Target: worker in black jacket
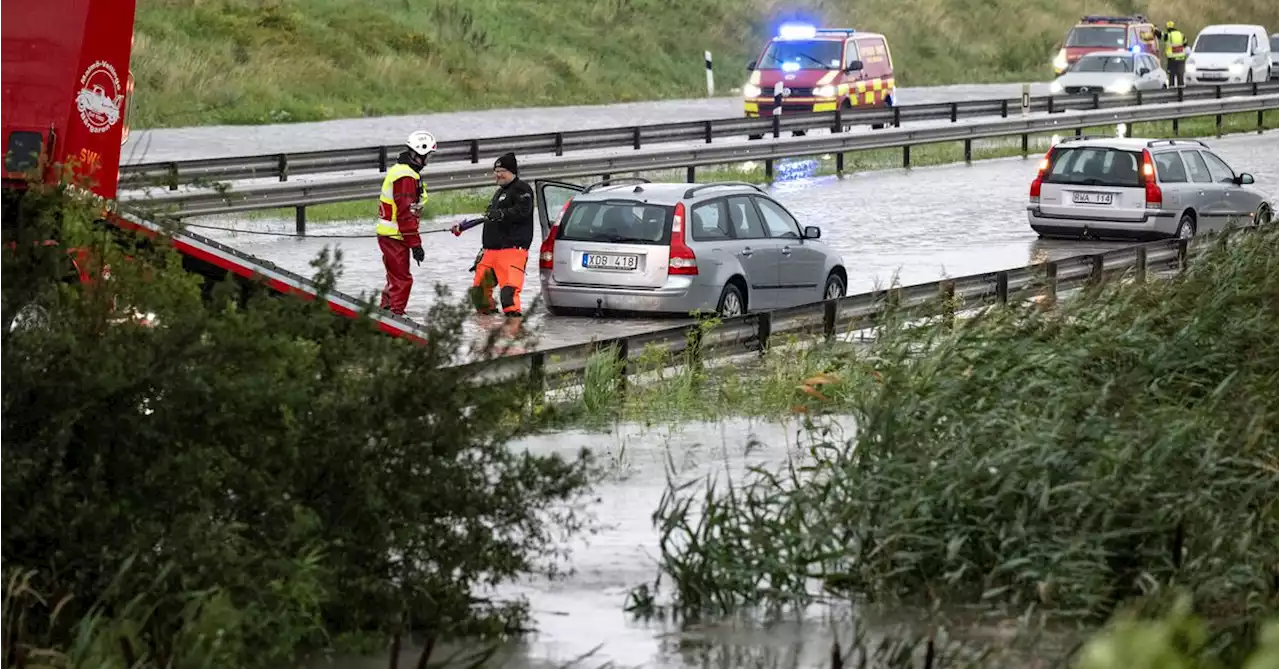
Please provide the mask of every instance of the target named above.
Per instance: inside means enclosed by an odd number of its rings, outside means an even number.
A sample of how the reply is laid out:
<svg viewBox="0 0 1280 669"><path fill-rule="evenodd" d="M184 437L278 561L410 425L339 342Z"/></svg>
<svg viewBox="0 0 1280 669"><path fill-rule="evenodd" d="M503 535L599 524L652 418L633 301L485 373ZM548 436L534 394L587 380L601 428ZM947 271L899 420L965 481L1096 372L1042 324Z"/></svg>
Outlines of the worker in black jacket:
<svg viewBox="0 0 1280 669"><path fill-rule="evenodd" d="M524 281L529 249L533 240L534 224L534 195L531 187L518 178L518 166L514 153L508 152L496 160L494 167L495 181L499 186L488 206L484 218L453 226L452 231L456 236L468 228L482 223L482 255L476 266L471 295L472 302L480 313L494 313L491 290L495 284L499 287L502 312L508 317L517 318L522 316L520 296Z"/></svg>

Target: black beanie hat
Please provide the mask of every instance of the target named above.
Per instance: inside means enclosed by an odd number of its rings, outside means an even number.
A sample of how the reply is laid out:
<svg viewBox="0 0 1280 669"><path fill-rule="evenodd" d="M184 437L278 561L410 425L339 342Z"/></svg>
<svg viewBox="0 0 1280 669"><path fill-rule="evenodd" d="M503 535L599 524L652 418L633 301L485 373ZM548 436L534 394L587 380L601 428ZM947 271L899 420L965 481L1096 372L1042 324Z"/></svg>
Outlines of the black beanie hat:
<svg viewBox="0 0 1280 669"><path fill-rule="evenodd" d="M496 167L501 167L509 171L513 174L518 174L518 167L516 157L513 152L507 152L497 159L494 165Z"/></svg>

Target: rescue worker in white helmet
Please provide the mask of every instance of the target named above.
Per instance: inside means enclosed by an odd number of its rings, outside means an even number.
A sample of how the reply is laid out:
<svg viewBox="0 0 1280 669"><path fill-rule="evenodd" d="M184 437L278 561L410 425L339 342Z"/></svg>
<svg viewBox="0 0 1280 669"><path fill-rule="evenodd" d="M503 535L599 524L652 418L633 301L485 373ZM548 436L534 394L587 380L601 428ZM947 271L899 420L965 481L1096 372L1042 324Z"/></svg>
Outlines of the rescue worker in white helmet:
<svg viewBox="0 0 1280 669"><path fill-rule="evenodd" d="M417 131L410 134L396 164L389 168L383 182L379 199L376 231L386 273L386 282L381 296L380 307L398 315L404 315L413 281L409 265L410 254L419 265L425 257L419 229L421 211L427 200L420 174L430 155L436 151L437 143L433 135L425 131Z"/></svg>

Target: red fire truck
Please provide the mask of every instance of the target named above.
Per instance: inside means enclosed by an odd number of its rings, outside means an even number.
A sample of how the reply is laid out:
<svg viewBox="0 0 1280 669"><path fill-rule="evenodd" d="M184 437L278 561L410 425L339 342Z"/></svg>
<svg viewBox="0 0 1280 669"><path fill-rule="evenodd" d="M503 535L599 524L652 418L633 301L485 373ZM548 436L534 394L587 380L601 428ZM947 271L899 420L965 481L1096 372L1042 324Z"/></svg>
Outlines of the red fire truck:
<svg viewBox="0 0 1280 669"><path fill-rule="evenodd" d="M92 192L108 201L116 198L122 144L127 136L129 102L133 90L130 68L136 0L43 0L28 2L5 0L0 28L3 96L0 135L5 155L0 176L6 189L24 189L28 179L55 182L68 172L80 178ZM311 280L197 234L172 230L128 213L106 212L103 222L151 236L170 235L172 244L183 256L184 268L217 282L230 274L245 282L261 280L273 291L314 300L319 291ZM376 311L372 314L382 332L424 342L423 326L402 317ZM325 296L333 312L352 319L366 306L361 300L333 291ZM71 249L81 281L92 281L83 250Z"/></svg>

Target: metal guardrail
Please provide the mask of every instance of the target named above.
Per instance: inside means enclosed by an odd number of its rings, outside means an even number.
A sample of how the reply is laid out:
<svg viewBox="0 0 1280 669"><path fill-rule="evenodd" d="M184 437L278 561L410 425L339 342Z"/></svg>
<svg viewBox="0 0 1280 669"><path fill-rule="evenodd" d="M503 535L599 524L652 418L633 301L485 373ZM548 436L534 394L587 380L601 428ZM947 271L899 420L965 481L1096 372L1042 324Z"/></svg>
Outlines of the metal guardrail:
<svg viewBox="0 0 1280 669"><path fill-rule="evenodd" d="M694 167L763 159L770 174L773 160L835 153L838 171L842 170L845 152L900 147L904 148L904 167L910 164L910 146L946 142L964 142L966 159L970 155L972 140L1021 135L1025 154L1029 134L1075 130L1077 134L1085 127L1218 115L1258 111L1276 110L1280 95L1263 95L1083 111L1067 115L974 122L929 128L888 130L870 134L836 134L812 137L787 137L769 141L644 150L615 155L535 160L522 165L522 175L528 179L558 179L687 167L687 180L692 181ZM297 207L374 198L382 182L380 174L305 183L279 183L235 189L149 194L125 200L131 207L147 209L148 214L177 218L286 207ZM468 165L424 169L423 178L432 192L489 186L493 183L490 168Z"/></svg>
<svg viewBox="0 0 1280 669"><path fill-rule="evenodd" d="M482 156L496 156L511 150L519 154L555 154L592 149L631 148L636 150L659 143L698 142L709 144L716 138L764 135L821 129L843 132L845 126L857 124L882 124L897 127L908 121L950 120L954 122L967 117L1021 114L1021 99L993 99L912 105L877 109L839 109L833 112L799 113L754 119L743 117L712 120L486 138L440 142L435 163L464 161L476 165ZM166 185L175 191L179 184L197 181L229 181L258 178L276 178L283 182L291 176L371 169L383 171L396 161L401 145L135 164L120 166L120 188ZM1105 109L1249 95L1254 96L1277 93L1280 84L1267 82L1218 86L1206 86L1116 95L1041 96L1029 98L1029 111L1055 113L1072 110Z"/></svg>
<svg viewBox="0 0 1280 669"><path fill-rule="evenodd" d="M545 390L566 387L580 383L591 358L611 349L624 376L637 373L632 364L655 347L671 356L687 353L690 362L767 351L772 342L783 336L808 335L830 340L836 336L874 327L877 318L893 306L919 317L1046 297L1055 299L1058 293L1131 275L1140 282L1150 272L1181 271L1218 235L1207 235L1190 239L1174 239L1136 245L1097 254L1083 255L1003 271L987 272L923 284L877 291L767 312L729 318L709 329L695 323L638 334L478 361L457 366L482 383L529 378Z"/></svg>

